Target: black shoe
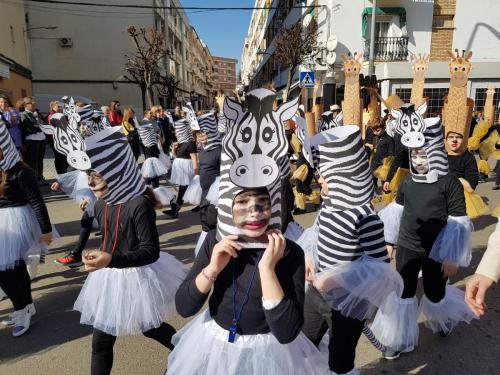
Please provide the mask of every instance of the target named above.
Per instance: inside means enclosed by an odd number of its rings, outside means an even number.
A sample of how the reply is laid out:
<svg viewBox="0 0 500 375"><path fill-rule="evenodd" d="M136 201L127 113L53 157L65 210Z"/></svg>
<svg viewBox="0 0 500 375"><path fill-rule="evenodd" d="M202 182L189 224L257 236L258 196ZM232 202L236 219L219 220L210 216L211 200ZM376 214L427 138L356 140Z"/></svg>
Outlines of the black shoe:
<svg viewBox="0 0 500 375"><path fill-rule="evenodd" d="M308 211L299 208L295 208L293 211L294 216L295 215L299 215L304 214Z"/></svg>
<svg viewBox="0 0 500 375"><path fill-rule="evenodd" d="M180 209L180 205L176 204L178 203L173 203L171 204L171 208L172 209L163 211L163 213L174 218L178 218Z"/></svg>
<svg viewBox="0 0 500 375"><path fill-rule="evenodd" d="M199 205L197 206L192 209L191 208L191 212L199 212L200 210L200 206Z"/></svg>
<svg viewBox="0 0 500 375"><path fill-rule="evenodd" d="M99 231L98 230L95 234L96 237L102 236L102 233Z"/></svg>
<svg viewBox="0 0 500 375"><path fill-rule="evenodd" d="M494 185L492 188L492 190L499 190L500 189L500 185Z"/></svg>

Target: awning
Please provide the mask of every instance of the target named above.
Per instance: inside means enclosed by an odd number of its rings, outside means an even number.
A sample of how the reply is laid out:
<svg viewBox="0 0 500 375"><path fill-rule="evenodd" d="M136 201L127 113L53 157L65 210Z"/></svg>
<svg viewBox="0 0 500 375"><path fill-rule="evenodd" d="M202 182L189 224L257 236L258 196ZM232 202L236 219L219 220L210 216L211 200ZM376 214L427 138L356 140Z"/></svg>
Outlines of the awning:
<svg viewBox="0 0 500 375"><path fill-rule="evenodd" d="M399 15L400 27L403 28L406 24L406 11L404 7L376 7L376 15ZM362 37L365 38L367 25L368 21L368 15L372 15L372 7L365 7L362 13Z"/></svg>

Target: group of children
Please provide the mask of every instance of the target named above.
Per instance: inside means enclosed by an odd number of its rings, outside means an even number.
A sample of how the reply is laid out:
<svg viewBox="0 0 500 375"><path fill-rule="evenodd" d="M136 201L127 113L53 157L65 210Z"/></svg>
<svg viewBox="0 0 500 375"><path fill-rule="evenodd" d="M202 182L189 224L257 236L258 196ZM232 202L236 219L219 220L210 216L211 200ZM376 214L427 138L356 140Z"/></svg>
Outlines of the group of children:
<svg viewBox="0 0 500 375"><path fill-rule="evenodd" d="M61 188L84 208L86 219L96 220L102 236L101 248L83 251L81 258L89 275L73 307L81 313L81 323L93 326L91 374L110 374L113 363L113 347L118 336L142 333L170 349L167 374L360 374L355 365L356 345L364 332L388 360L417 348L419 316L428 328L446 337L459 322L469 322L477 317L464 302L464 293L447 283L448 278L470 262L472 224L466 212L466 195L478 184L470 154L464 148L467 130L441 122L439 118L425 118L426 104L392 109L391 129L395 152L407 152L409 175L398 185L396 199L377 215L372 204L375 185L359 123L347 124L327 112L313 135L307 128L305 116L297 97L275 107L276 93L263 88L247 93L244 104L226 97L218 112L197 117L188 107L184 118L173 121L177 140L176 157L171 166L161 147L161 132L150 122L136 127L147 156L141 169L121 128L109 126L102 113L88 107L78 108L68 97L64 112L51 117L52 127L41 127L54 137L54 149L65 156L69 168L57 177ZM0 229L0 286L14 303L14 337L25 332L35 311L31 298L29 277L24 260L29 253L41 252L52 239L50 220L32 172L21 161L4 123L0 123L0 215L4 224ZM177 217L184 200L199 205L203 232L197 245L194 263L189 270L172 256L160 250L155 210L170 205L169 215ZM292 119L296 124L305 181L317 173L321 189L321 207L313 226L303 231L292 220L290 173L287 160L288 144L283 124ZM178 332L166 321L176 312L185 317L197 316ZM170 167L170 183L178 186L177 196L158 183ZM420 304L415 297L420 270L425 288ZM328 355L317 349L327 333ZM389 149L389 141L375 128L383 147ZM388 264L395 256L396 270ZM384 157L374 158L382 166ZM194 140L202 146L199 154Z"/></svg>

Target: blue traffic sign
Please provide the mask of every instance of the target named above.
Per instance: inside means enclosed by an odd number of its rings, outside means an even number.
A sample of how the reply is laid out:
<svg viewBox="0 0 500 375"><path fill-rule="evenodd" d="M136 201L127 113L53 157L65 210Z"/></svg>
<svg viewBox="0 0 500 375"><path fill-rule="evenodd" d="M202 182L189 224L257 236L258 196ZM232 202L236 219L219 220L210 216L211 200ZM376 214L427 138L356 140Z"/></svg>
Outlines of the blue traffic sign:
<svg viewBox="0 0 500 375"><path fill-rule="evenodd" d="M313 71L301 71L300 74L300 86L304 87L305 88L314 88L315 86L315 72Z"/></svg>

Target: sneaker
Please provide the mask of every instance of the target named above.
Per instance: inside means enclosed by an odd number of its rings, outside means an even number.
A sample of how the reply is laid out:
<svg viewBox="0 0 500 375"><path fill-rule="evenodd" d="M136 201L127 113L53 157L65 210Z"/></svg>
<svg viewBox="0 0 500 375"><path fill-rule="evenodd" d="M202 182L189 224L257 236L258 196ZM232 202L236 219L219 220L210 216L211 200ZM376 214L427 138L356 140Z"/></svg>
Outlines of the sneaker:
<svg viewBox="0 0 500 375"><path fill-rule="evenodd" d="M172 203L171 206L172 208L169 210L161 211L165 214L172 217L173 218L178 218L179 214L180 206L176 203Z"/></svg>
<svg viewBox="0 0 500 375"><path fill-rule="evenodd" d="M14 325L14 313L10 314L9 314L7 318L1 321L2 324L6 326L9 326ZM28 309L31 315L32 316L36 315L36 310L33 303L32 303L24 307Z"/></svg>
<svg viewBox="0 0 500 375"><path fill-rule="evenodd" d="M76 257L71 253L70 252L67 256L59 258L54 261L55 263L71 267L71 268L75 267L79 267L83 264L81 258Z"/></svg>
<svg viewBox="0 0 500 375"><path fill-rule="evenodd" d="M399 358L401 354L401 351L397 351L389 349L388 349L382 353L382 357L385 359L390 360L394 360Z"/></svg>
<svg viewBox="0 0 500 375"><path fill-rule="evenodd" d="M34 311L32 314L31 307L35 307L31 304L25 307L25 308L21 310L15 311L12 315L14 326L11 336L18 337L22 335L27 332L30 326L31 320L32 315L34 315Z"/></svg>
<svg viewBox="0 0 500 375"><path fill-rule="evenodd" d="M499 190L500 189L500 185L494 185L492 188L492 190Z"/></svg>

